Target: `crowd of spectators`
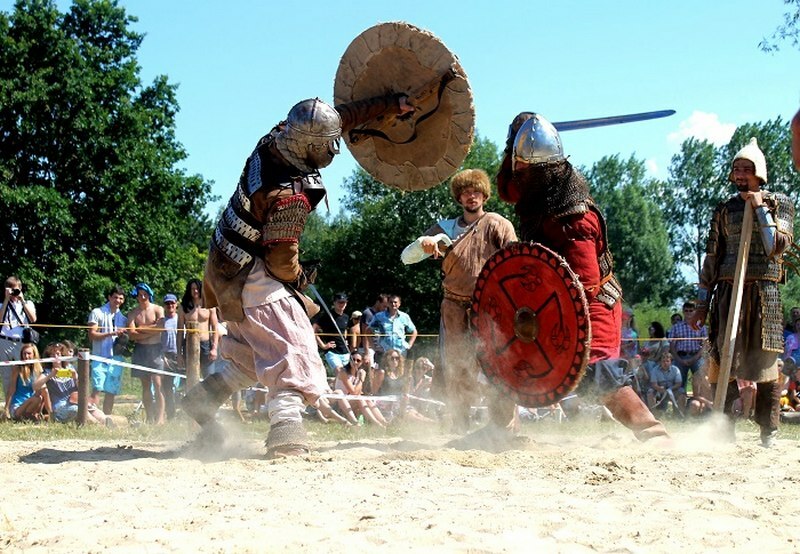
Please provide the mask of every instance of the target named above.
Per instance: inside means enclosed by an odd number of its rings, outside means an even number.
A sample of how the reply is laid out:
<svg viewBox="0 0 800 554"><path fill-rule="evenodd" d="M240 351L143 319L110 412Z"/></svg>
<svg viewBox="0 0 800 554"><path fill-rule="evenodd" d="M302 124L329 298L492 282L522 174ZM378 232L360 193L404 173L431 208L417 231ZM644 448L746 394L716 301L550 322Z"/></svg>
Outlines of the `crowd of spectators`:
<svg viewBox="0 0 800 554"><path fill-rule="evenodd" d="M425 356L409 359L419 334L409 314L400 310L402 299L396 295L379 294L372 305L347 314L348 295L337 292L329 309L322 310L313 321L321 356L327 364L330 390L310 412L326 422L384 427L393 421L435 422L442 416L442 405L432 399L430 391L436 366ZM167 292L156 305L154 293L146 283L139 283L129 292L116 285L107 292L107 303L90 311L87 335L94 358L91 365L90 423L111 424L116 395L120 394L125 362L133 345L134 363L147 368L185 375L185 322L196 322L201 336L201 372L204 377L213 372L217 359L218 337L225 332L224 322L218 321L216 310L204 307L201 281L190 280L179 303L177 294ZM668 331L659 321L650 321L646 338L639 336L632 310L624 309L621 351L628 364L635 389L653 412L660 416L668 413L681 418L709 413L713 407L712 391L704 366L707 328L694 329L685 322L695 308L693 302L685 302L680 313L672 314ZM77 417L77 377L73 364L58 359L73 357L77 347L68 341L50 343L41 354L25 330L37 322L35 305L24 297L21 280L14 276L6 278L0 345L0 361L22 360L29 363L2 366L5 417L14 420L70 422ZM176 397L183 378L132 368L132 376L140 376L142 387L141 403L149 423L159 424L176 416ZM782 410L800 412L800 308L791 308L784 333ZM735 413L744 418L752 417L755 399L752 383L741 381ZM254 387L244 395L249 412L256 417L264 412L265 390ZM125 315L122 309L127 297L136 298L136 306ZM231 401L239 416L240 397L238 392ZM39 358L56 360L42 363Z"/></svg>

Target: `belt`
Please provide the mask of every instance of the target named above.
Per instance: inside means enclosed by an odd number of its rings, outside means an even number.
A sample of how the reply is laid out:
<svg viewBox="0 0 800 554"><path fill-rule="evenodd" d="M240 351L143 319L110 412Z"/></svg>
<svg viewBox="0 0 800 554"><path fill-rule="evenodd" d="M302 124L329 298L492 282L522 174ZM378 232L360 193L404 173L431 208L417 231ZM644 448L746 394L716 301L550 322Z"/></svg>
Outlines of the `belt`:
<svg viewBox="0 0 800 554"><path fill-rule="evenodd" d="M472 298L468 296L459 295L450 291L446 289L444 291L444 298L449 300L460 304L467 308L471 307L472 302Z"/></svg>
<svg viewBox="0 0 800 554"><path fill-rule="evenodd" d="M692 352L684 351L677 351L677 354L680 356L684 356L693 355L700 351L699 350L697 351Z"/></svg>
<svg viewBox="0 0 800 554"><path fill-rule="evenodd" d="M0 339L3 339L12 342L21 342L22 340L21 338L17 337L9 337L2 335L0 335Z"/></svg>

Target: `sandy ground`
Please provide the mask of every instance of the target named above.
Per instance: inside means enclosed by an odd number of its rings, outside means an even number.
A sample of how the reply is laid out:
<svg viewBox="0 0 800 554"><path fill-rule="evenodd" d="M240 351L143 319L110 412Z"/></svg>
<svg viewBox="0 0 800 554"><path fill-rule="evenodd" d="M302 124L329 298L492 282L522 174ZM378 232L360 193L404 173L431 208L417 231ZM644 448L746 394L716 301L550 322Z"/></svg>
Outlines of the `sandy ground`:
<svg viewBox="0 0 800 554"><path fill-rule="evenodd" d="M756 430L739 432L737 444L717 444L708 422L696 430L676 435L673 449L665 450L639 444L621 427L578 438L566 436L551 427L545 434L526 427L532 442L502 453L446 448L447 437L416 440L394 438L315 443L315 453L295 459L265 460L261 441L237 438L214 462L187 455L177 443L118 443L71 440L46 443L34 441L0 443L3 502L0 517L0 552L388 552L678 552L799 552L800 544L794 521L800 484L800 450L796 441L784 439L771 451L758 446Z"/></svg>

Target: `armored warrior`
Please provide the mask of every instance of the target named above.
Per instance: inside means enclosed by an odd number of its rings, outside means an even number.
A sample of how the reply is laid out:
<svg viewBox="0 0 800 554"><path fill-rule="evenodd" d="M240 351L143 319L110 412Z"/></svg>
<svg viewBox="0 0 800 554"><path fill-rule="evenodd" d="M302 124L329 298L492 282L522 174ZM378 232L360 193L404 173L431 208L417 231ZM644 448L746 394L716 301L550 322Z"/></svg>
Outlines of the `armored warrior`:
<svg viewBox="0 0 800 554"><path fill-rule="evenodd" d="M467 431L469 424L470 407L478 398L478 366L476 362L475 343L469 329L469 308L478 275L486 261L494 252L517 240L513 224L498 214L484 211L484 205L491 195L489 176L481 169L467 169L455 175L450 182L451 196L463 208L460 217L439 221L405 249L402 255L404 263L415 263L432 255L435 259L443 256L442 265L444 297L441 304L440 341L443 375L437 375L439 389L443 383L455 431ZM506 425L513 417L514 402L495 399L491 403L492 421Z"/></svg>
<svg viewBox="0 0 800 554"><path fill-rule="evenodd" d="M613 260L607 242L605 220L590 196L586 179L570 163L564 155L560 136L552 124L538 114L523 112L516 117L510 126L503 160L497 179L499 196L504 200L513 204L520 219L520 240L539 243L562 256L579 278L588 301L591 340L588 371L578 390L583 391L593 384L600 399L616 419L632 430L639 441L668 436L664 427L651 413L630 385L630 378L620 357L621 321L621 287L613 273Z"/></svg>
<svg viewBox="0 0 800 554"><path fill-rule="evenodd" d="M706 251L699 282L697 309L691 323L696 326L703 323L710 310L709 340L711 345L708 376L711 383L718 387L720 355L725 346L725 330L731 307L733 286L745 209L754 209L755 215L752 236L746 266L741 304L741 317L731 367L730 382L721 384L728 387L723 411L731 417L733 403L740 395L735 377L756 382L755 420L760 425L762 445L769 447L774 445L779 418L781 386L779 382L778 357L783 352L782 309L778 285L783 279L783 254L792 243L794 207L785 195L766 191L761 187L767 183L767 168L764 156L754 138L734 156L729 180L735 184L738 192L717 206L713 213Z"/></svg>
<svg viewBox="0 0 800 554"><path fill-rule="evenodd" d="M314 404L327 387L325 371L318 354L308 311L315 307L301 292L312 278L304 272L299 261L298 243L308 216L326 194L318 170L329 165L336 154L342 132L384 113L403 114L414 110L400 94L331 107L317 98L302 101L291 109L287 118L262 137L247 160L237 186L213 234L204 277L204 290L208 307L216 306L228 326L228 334L221 340L220 355L230 361L222 373L213 374L187 393L182 407L201 427L201 437L213 441L222 440L222 431L214 419L218 408L233 392L258 381L269 388L268 411L271 425L266 443L268 456L297 455L308 450L301 415L306 404Z"/></svg>

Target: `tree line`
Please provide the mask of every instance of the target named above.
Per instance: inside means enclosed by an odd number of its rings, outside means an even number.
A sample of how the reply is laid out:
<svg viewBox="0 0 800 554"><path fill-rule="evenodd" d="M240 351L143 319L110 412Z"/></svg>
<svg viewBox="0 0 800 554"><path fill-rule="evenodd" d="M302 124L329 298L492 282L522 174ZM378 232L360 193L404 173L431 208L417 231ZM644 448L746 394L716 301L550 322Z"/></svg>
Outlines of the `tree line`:
<svg viewBox="0 0 800 554"><path fill-rule="evenodd" d="M201 276L213 223L204 210L212 198L210 182L181 168L188 155L175 136L176 86L163 75L143 84L135 55L144 37L129 28L137 20L112 0L77 0L62 14L52 0L18 0L10 13L0 13L0 265L0 276L18 274L27 285L26 296L37 303L40 322L67 325L83 324L90 309L104 302L109 286L147 281L157 291L182 291L187 280ZM607 217L609 240L628 304L668 312L675 301L691 296L704 249L710 214L715 204L734 192L726 180L732 155L754 135L768 159L770 188L798 200L798 177L791 167L788 123L778 119L739 126L729 144L720 147L693 139L685 141L671 163L666 181L649 177L643 160L611 154L584 169L593 195ZM367 306L379 292L398 292L422 332L436 332L442 288L437 261L406 267L399 260L400 251L438 219L457 216L460 210L450 198L448 182L427 191L404 193L384 186L357 169L345 182L344 210L332 218L313 213L301 242L304 260L321 262L318 285L326 299L339 289L351 294L350 310ZM463 167L479 167L495 175L501 158L498 146L478 134ZM486 206L517 223L513 208L494 195ZM794 272L785 291L787 305L798 304L800 289ZM58 331L59 336L80 337L81 331Z"/></svg>

